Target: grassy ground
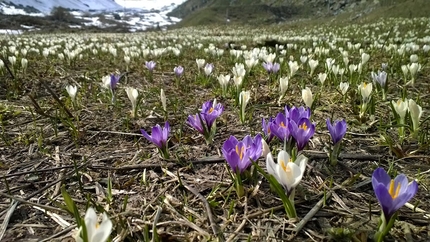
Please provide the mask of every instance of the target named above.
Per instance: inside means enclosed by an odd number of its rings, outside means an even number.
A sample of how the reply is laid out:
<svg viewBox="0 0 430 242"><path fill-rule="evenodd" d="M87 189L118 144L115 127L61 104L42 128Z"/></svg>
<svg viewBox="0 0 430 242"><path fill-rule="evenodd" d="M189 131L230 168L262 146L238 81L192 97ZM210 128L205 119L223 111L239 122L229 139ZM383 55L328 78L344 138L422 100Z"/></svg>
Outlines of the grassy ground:
<svg viewBox="0 0 430 242"><path fill-rule="evenodd" d="M83 217L88 207L93 207L99 212L106 212L113 223L111 241L370 241L377 228L380 209L371 184L372 172L378 167L386 168L391 176L402 172L419 183L419 191L409 205L402 208L387 241L428 241L430 166L429 77L428 60L430 52L423 51L423 45L429 45L425 32L430 20L425 18L411 20L399 19L379 20L373 24L330 26L295 25L258 28L236 26L232 28L214 27L187 28L169 31L140 34L89 34L25 35L14 38L6 37L2 39L4 67L0 76L0 120L1 125L0 156L2 181L0 185L0 207L3 220L3 241L62 241L76 234L76 216ZM296 191L295 201L298 219L287 219L281 200L261 174L244 182L245 195L238 198L233 181L233 175L221 152L222 143L231 135L241 138L247 135L261 133L261 118L273 117L287 105L302 106L301 90L308 86L315 97L311 119L316 125L316 132L303 153L309 159L304 176ZM216 77L220 74L230 74L235 63L244 63L244 53L236 60L224 44L230 41L250 52L265 39L287 43L285 52L270 46L261 48L277 54L275 61L283 61L278 75L268 75L260 63L246 74L243 89L251 91L251 100L246 109L250 116L244 123L240 122L234 85L230 82L229 92L224 96ZM215 98L226 108L217 121L217 131L212 144L206 144L203 137L185 123L188 115L195 114L204 102ZM415 100L424 110L419 133L412 135L409 115L405 123L405 136L401 139L390 103L402 97ZM358 111L362 99L356 88L362 82L371 82L370 72L379 70L382 63L388 63L388 99L384 101L374 85L370 107L361 118ZM330 166L326 153L330 140L325 123L325 118L346 119L348 127L337 166ZM169 145L170 159L162 159L155 146L141 136L140 129L148 131L156 124L163 124L167 120L171 126ZM363 65L361 73L348 71L342 76L327 72L325 64L327 58L335 58L335 65L348 69L338 48L348 50L349 64L360 64L362 51L371 55L369 62ZM279 101L279 78L291 74L287 61L291 58L299 63L302 55L320 62L311 78L308 63L303 64L290 80L286 96ZM108 91L101 86L102 77L117 70L124 75L115 91L116 102L112 103ZM403 75L401 66L410 64L410 54L417 54L421 69L416 76L415 85L405 85L412 77ZM136 118L131 116L131 104L124 90L127 86L136 88L141 98ZM195 65L199 57L216 66L209 80ZM77 102L73 104L65 89L68 84L78 86ZM177 64L185 67L184 75L177 81L172 70ZM349 90L345 96L340 95L339 82L349 82ZM275 139L270 145L275 158L282 145ZM157 64L152 75L143 65L153 59ZM161 88L167 96L167 108L164 112L160 98ZM316 75L325 72L330 75L322 86ZM21 63L23 58L28 59L28 67L24 69ZM265 170L265 162L262 157L257 163ZM69 195L78 210L72 211ZM124 55L131 58L130 64L125 64ZM181 51L179 55L172 54L174 47ZM17 62L13 65L10 56L16 56ZM398 54L404 44L405 54ZM43 51L49 50L49 55L44 58ZM68 58L70 50L77 56ZM348 48L348 43L361 46ZM27 46L26 56L20 51Z"/></svg>

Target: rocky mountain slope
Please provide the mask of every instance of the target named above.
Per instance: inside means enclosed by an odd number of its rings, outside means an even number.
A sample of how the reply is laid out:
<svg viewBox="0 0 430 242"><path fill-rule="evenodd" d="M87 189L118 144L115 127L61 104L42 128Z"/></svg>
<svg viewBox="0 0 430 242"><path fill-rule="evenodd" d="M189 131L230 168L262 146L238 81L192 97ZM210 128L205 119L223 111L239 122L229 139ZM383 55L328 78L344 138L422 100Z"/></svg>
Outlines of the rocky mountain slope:
<svg viewBox="0 0 430 242"><path fill-rule="evenodd" d="M194 25L216 23L230 22L254 24L255 23L274 23L281 22L295 18L315 18L327 16L336 16L340 14L348 12L354 15L360 16L381 7L390 7L408 2L416 2L416 6L422 0L189 0L178 6L169 15L183 19L182 25Z"/></svg>

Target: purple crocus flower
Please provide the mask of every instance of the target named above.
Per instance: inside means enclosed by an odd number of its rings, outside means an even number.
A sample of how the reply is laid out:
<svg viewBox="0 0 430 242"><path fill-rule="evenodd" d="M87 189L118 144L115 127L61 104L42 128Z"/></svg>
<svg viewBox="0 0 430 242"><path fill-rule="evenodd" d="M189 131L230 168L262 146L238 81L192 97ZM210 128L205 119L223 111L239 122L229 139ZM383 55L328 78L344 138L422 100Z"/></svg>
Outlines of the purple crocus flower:
<svg viewBox="0 0 430 242"><path fill-rule="evenodd" d="M314 134L315 130L315 126L314 124L310 122L310 120L306 118L302 118L297 124L294 120L290 120L288 127L291 133L297 144L297 150L299 151L303 150L305 146L306 146L310 139Z"/></svg>
<svg viewBox="0 0 430 242"><path fill-rule="evenodd" d="M265 136L267 144L268 142L269 144L272 139L273 139L274 135L271 131L270 125L274 122L276 121L271 117L270 118L266 123L266 121L263 117L262 120L262 130Z"/></svg>
<svg viewBox="0 0 430 242"><path fill-rule="evenodd" d="M116 87L120 79L120 75L116 74L111 74L110 77L110 86L112 91L115 90Z"/></svg>
<svg viewBox="0 0 430 242"><path fill-rule="evenodd" d="M178 77L182 76L184 69L182 66L177 66L174 68L174 72L177 77Z"/></svg>
<svg viewBox="0 0 430 242"><path fill-rule="evenodd" d="M205 123L204 117L200 114L200 118L198 113L194 115L189 115L187 120L187 124L189 125L198 131L199 133L204 134L205 131L201 121L203 121ZM202 120L199 119L201 118Z"/></svg>
<svg viewBox="0 0 430 242"><path fill-rule="evenodd" d="M156 62L152 61L147 62L146 60L145 65L150 72L152 72L154 69L156 65Z"/></svg>
<svg viewBox="0 0 430 242"><path fill-rule="evenodd" d="M270 129L271 133L277 137L282 141L288 141L291 135L291 134L290 130L288 126L289 120L285 114L283 113L278 113L278 114L273 122L271 122L270 127Z"/></svg>
<svg viewBox="0 0 430 242"><path fill-rule="evenodd" d="M267 72L270 73L272 70L273 64L270 62L263 62L262 65Z"/></svg>
<svg viewBox="0 0 430 242"><path fill-rule="evenodd" d="M145 130L141 129L141 132L144 137L155 145L161 150L163 150L167 148L167 144L168 136L170 132L170 126L168 122L166 121L164 126L163 128L158 124L152 128L152 132L150 136Z"/></svg>
<svg viewBox="0 0 430 242"><path fill-rule="evenodd" d="M272 73L277 73L280 69L280 64L278 63L273 63L272 68Z"/></svg>
<svg viewBox="0 0 430 242"><path fill-rule="evenodd" d="M224 109L223 105L219 103L215 105L213 100L205 102L202 106L202 118L206 123L208 130L210 130L212 126L215 119L221 115Z"/></svg>
<svg viewBox="0 0 430 242"><path fill-rule="evenodd" d="M335 145L342 140L345 135L347 128L347 124L345 120L336 120L332 126L332 124L329 118L326 120L326 124L333 142L333 145Z"/></svg>
<svg viewBox="0 0 430 242"><path fill-rule="evenodd" d="M290 108L291 107L286 106L285 108L285 112L289 119L294 121L297 123L303 118L309 119L311 115L311 109L306 107L301 106L301 107L298 108L294 106Z"/></svg>
<svg viewBox="0 0 430 242"><path fill-rule="evenodd" d="M374 73L376 72L371 72L371 76L374 84L379 84L380 87L385 88L386 84L387 77L387 73L384 71L378 71L378 74Z"/></svg>
<svg viewBox="0 0 430 242"><path fill-rule="evenodd" d="M383 168L377 168L372 175L372 185L376 196L382 208L387 223L398 209L399 209L413 197L414 197L418 190L418 185L416 181L409 183L407 177L403 174L398 175L395 179L391 179L390 177Z"/></svg>
<svg viewBox="0 0 430 242"><path fill-rule="evenodd" d="M280 68L280 64L278 63L265 62L263 63L262 64L265 70L269 73L276 73L278 72Z"/></svg>
<svg viewBox="0 0 430 242"><path fill-rule="evenodd" d="M262 152L262 138L260 134L259 134L254 138L248 135L244 137L242 141L237 140L234 136L230 136L230 138L225 141L222 148L222 152L227 162L233 171L241 173L243 172L252 164L250 160L255 161L261 156Z"/></svg>

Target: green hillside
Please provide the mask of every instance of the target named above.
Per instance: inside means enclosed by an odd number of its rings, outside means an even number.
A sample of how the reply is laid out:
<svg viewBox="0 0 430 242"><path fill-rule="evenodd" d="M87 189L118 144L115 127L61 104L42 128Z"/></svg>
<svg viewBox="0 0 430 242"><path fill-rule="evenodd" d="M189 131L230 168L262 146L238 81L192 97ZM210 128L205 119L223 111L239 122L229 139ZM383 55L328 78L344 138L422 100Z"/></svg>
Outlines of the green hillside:
<svg viewBox="0 0 430 242"><path fill-rule="evenodd" d="M212 24L224 24L228 22L235 24L248 24L252 25L278 23L300 19L309 19L315 21L338 20L342 23L349 23L359 21L373 20L380 17L426 17L430 11L430 5L427 0L322 0L188 0L170 13L171 16L182 18L184 20L176 26L181 27Z"/></svg>

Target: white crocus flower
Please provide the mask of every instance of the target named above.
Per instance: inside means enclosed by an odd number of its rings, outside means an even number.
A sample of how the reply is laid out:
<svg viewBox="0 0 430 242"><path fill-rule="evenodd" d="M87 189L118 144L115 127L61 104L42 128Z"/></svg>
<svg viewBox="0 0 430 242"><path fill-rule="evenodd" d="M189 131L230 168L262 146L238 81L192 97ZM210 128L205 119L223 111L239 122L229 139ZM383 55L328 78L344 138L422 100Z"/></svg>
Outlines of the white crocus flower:
<svg viewBox="0 0 430 242"><path fill-rule="evenodd" d="M72 101L73 102L75 102L77 91L77 87L73 85L68 85L67 87L66 85L66 90Z"/></svg>
<svg viewBox="0 0 430 242"><path fill-rule="evenodd" d="M327 77L327 74L325 73L319 73L318 76L318 78L322 85L323 85Z"/></svg>
<svg viewBox="0 0 430 242"><path fill-rule="evenodd" d="M14 56L9 56L8 59L11 64L11 66L14 66L16 63L16 57Z"/></svg>
<svg viewBox="0 0 430 242"><path fill-rule="evenodd" d="M77 235L75 236L75 240L78 242L84 242L82 241L93 242L103 242L107 241L111 232L112 228L112 224L111 220L107 217L106 213L103 214L102 224L98 224L98 220L97 215L93 208L89 207L87 211L84 220L87 233L87 240L84 240L81 236L82 228L79 228Z"/></svg>
<svg viewBox="0 0 430 242"><path fill-rule="evenodd" d="M340 66L338 65L333 65L332 67L332 71L335 76L337 76L339 72Z"/></svg>
<svg viewBox="0 0 430 242"><path fill-rule="evenodd" d="M234 76L233 79L233 81L236 87L239 88L243 81L243 77L241 76Z"/></svg>
<svg viewBox="0 0 430 242"><path fill-rule="evenodd" d="M203 68L205 64L205 59L196 59L196 63L198 68L199 69Z"/></svg>
<svg viewBox="0 0 430 242"><path fill-rule="evenodd" d="M287 77L281 77L279 80L280 88L281 96L284 96L286 91L287 91L289 83L289 78Z"/></svg>
<svg viewBox="0 0 430 242"><path fill-rule="evenodd" d="M401 120L404 120L405 117L408 109L408 101L404 101L401 99L400 98L397 102L393 101L392 100L392 104L396 112L399 116Z"/></svg>
<svg viewBox="0 0 430 242"><path fill-rule="evenodd" d="M357 70L358 66L354 64L350 64L349 67L350 74L351 74Z"/></svg>
<svg viewBox="0 0 430 242"><path fill-rule="evenodd" d="M130 101L131 101L132 105L132 117L134 117L136 113L137 109L137 101L139 93L138 93L137 89L130 87L126 87L125 90Z"/></svg>
<svg viewBox="0 0 430 242"><path fill-rule="evenodd" d="M276 164L273 159L273 156L269 153L266 158L266 165L268 173L273 175L278 182L282 185L287 192L288 195L290 195L295 187L299 184L303 176L305 171L308 158L303 155L298 156L295 161L292 161L290 155L286 151L282 150L278 153L278 163Z"/></svg>
<svg viewBox="0 0 430 242"><path fill-rule="evenodd" d="M318 63L318 60L316 60L310 59L308 62L308 64L310 68L310 76L312 76L315 70L318 65L319 61Z"/></svg>
<svg viewBox="0 0 430 242"><path fill-rule="evenodd" d="M343 96L344 95L345 95L348 90L349 86L349 83L347 82L342 82L339 84L339 88Z"/></svg>
<svg viewBox="0 0 430 242"><path fill-rule="evenodd" d="M300 57L300 62L301 60L302 64L306 63L306 62L308 58L307 56L303 55Z"/></svg>
<svg viewBox="0 0 430 242"><path fill-rule="evenodd" d="M111 89L111 76L109 75L105 75L107 76L103 76L102 79L102 87L109 90Z"/></svg>
<svg viewBox="0 0 430 242"><path fill-rule="evenodd" d="M418 61L418 56L416 54L412 54L410 57L410 62L413 63L417 63Z"/></svg>
<svg viewBox="0 0 430 242"><path fill-rule="evenodd" d="M270 152L270 148L266 141L263 139L261 139L262 145L262 155L265 159L270 153L271 156Z"/></svg>
<svg viewBox="0 0 430 242"><path fill-rule="evenodd" d="M407 68L408 68L411 75L413 77L415 76L419 69L419 64L417 63L412 63L408 65Z"/></svg>
<svg viewBox="0 0 430 242"><path fill-rule="evenodd" d="M228 85L229 82L231 77L229 76L231 75L226 75L220 74L217 78L217 79L219 82L221 86L224 93L226 92Z"/></svg>
<svg viewBox="0 0 430 242"><path fill-rule="evenodd" d="M420 123L420 119L423 113L422 107L417 104L416 103L414 100L410 99L408 101L408 107L413 125L413 128L414 132L418 130L419 128Z"/></svg>
<svg viewBox="0 0 430 242"><path fill-rule="evenodd" d="M241 76L243 78L245 76L246 72L244 65L245 64L239 63L235 63L235 65L232 70L233 75L236 76Z"/></svg>
<svg viewBox="0 0 430 242"><path fill-rule="evenodd" d="M241 91L241 93L239 95L239 103L241 106L241 122L243 123L245 120L245 110L247 105L250 100L250 91Z"/></svg>
<svg viewBox="0 0 430 242"><path fill-rule="evenodd" d="M299 68L299 66L297 62L298 61L289 61L288 66L289 64L290 73L290 77L293 77Z"/></svg>
<svg viewBox="0 0 430 242"><path fill-rule="evenodd" d="M331 58L327 58L326 61L326 66L327 72L330 72L334 63L335 63L335 59Z"/></svg>
<svg viewBox="0 0 430 242"><path fill-rule="evenodd" d="M129 64L131 60L130 56L124 56L124 60L127 66L128 64L129 66Z"/></svg>
<svg viewBox="0 0 430 242"><path fill-rule="evenodd" d="M409 69L408 70L408 66L404 65L403 66L402 64L401 69L405 78L407 77Z"/></svg>
<svg viewBox="0 0 430 242"><path fill-rule="evenodd" d="M306 87L306 88L302 90L302 98L304 102L307 107L311 108L313 103L313 96L310 88L308 87Z"/></svg>
<svg viewBox="0 0 430 242"><path fill-rule="evenodd" d="M161 89L160 93L160 97L163 109L166 113L167 110L167 106L165 93L163 89Z"/></svg>
<svg viewBox="0 0 430 242"><path fill-rule="evenodd" d="M252 58L248 59L246 59L245 62L246 67L250 70L255 66L258 64L258 59Z"/></svg>
<svg viewBox="0 0 430 242"><path fill-rule="evenodd" d="M362 82L359 86L359 92L360 92L364 103L368 103L370 101L370 97L372 90L372 83L370 83Z"/></svg>
<svg viewBox="0 0 430 242"><path fill-rule="evenodd" d="M369 61L370 57L370 55L366 53L362 53L361 57L362 61L361 59L361 64L364 65Z"/></svg>
<svg viewBox="0 0 430 242"><path fill-rule="evenodd" d="M27 68L28 64L28 60L26 58L22 58L21 61L21 65L23 70L25 71Z"/></svg>

